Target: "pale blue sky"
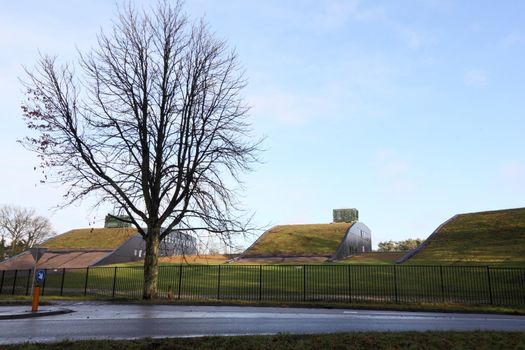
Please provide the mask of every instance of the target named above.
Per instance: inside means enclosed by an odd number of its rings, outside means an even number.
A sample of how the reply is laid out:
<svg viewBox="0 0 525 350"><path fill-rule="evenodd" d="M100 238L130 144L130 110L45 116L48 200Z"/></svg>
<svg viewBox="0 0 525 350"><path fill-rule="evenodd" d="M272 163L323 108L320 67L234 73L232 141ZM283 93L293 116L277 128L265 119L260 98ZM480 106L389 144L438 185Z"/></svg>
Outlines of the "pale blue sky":
<svg viewBox="0 0 525 350"><path fill-rule="evenodd" d="M244 93L252 107L251 116L256 134L266 136L264 163L246 178L245 206L254 211L256 224L317 223L330 222L332 208L357 207L361 220L372 229L374 245L383 240L417 237L425 238L441 223L456 213L524 206L525 182L525 1L458 1L436 0L376 1L307 1L187 0L185 10L194 19L204 16L214 32L236 49L250 83ZM33 171L36 158L15 142L26 133L19 109L23 97L18 79L24 75L21 66L34 64L39 51L58 55L62 61L74 59L76 47L82 50L90 48L100 27L107 28L116 9L113 1L4 1L0 2L0 87L0 145L2 161L0 203L34 207L39 214L49 216L57 231L102 223L105 212L88 213L89 203L59 211L48 211L61 201L61 189L38 184L39 176Z"/></svg>

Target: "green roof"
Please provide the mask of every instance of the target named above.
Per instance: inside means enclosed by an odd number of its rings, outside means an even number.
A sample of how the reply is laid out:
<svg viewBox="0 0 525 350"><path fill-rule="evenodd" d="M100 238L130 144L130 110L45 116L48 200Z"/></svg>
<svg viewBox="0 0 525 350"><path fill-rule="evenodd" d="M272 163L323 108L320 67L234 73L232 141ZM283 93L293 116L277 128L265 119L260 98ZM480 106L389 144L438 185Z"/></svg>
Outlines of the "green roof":
<svg viewBox="0 0 525 350"><path fill-rule="evenodd" d="M525 265L525 208L501 210L464 214L458 215L439 229L435 235L429 239L428 245L406 262L412 264L474 264L497 265Z"/></svg>
<svg viewBox="0 0 525 350"><path fill-rule="evenodd" d="M75 229L50 239L41 246L51 249L116 249L132 237L137 234L137 230L133 228L86 228L82 229Z"/></svg>
<svg viewBox="0 0 525 350"><path fill-rule="evenodd" d="M330 256L334 254L341 243L347 231L351 227L352 223L332 223L329 224L280 225L276 226L264 233L243 255L245 257L268 256L307 256L326 255Z"/></svg>

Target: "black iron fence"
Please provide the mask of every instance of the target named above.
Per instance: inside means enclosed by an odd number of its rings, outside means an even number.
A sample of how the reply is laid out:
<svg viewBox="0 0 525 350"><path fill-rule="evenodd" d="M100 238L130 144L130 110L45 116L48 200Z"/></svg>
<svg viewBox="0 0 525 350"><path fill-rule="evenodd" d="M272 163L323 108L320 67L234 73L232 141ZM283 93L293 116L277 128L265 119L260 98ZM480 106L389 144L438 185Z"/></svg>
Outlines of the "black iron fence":
<svg viewBox="0 0 525 350"><path fill-rule="evenodd" d="M517 268L467 266L355 265L179 265L159 267L158 285L159 297L178 299L223 299L277 301L374 302L408 303L415 302L444 302L470 304L525 305L525 269ZM92 296L138 298L142 296L143 280L143 267L95 267L80 269L46 269L46 278L40 289L43 296ZM0 270L0 295L30 295L33 270Z"/></svg>

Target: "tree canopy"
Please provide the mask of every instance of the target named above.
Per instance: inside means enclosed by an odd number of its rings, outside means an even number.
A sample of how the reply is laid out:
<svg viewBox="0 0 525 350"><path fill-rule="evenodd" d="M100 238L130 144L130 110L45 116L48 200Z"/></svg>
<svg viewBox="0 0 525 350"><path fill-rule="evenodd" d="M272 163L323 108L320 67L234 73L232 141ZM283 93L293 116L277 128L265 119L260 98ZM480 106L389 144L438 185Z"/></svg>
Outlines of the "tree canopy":
<svg viewBox="0 0 525 350"><path fill-rule="evenodd" d="M35 245L43 242L54 234L50 220L44 217L37 215L33 209L29 209L16 206L4 205L0 207L0 258L13 256ZM7 244L6 240L10 241Z"/></svg>
<svg viewBox="0 0 525 350"><path fill-rule="evenodd" d="M418 238L415 239L408 239L400 241L383 241L378 244L378 251L383 252L405 252L414 249L425 240Z"/></svg>
<svg viewBox="0 0 525 350"><path fill-rule="evenodd" d="M55 57L41 56L35 68L27 71L26 87L28 100L21 107L28 127L34 132L22 142L40 156L41 166L52 179L64 185L67 203L77 202L89 195L95 195L100 202L112 204L142 235L146 242L144 298L153 298L156 293L158 244L172 230L185 230L196 234L213 233L226 240L233 234L245 231L247 222L238 205L236 189L241 182L240 176L256 162L260 143L251 134L251 126L247 119L248 109L240 93L246 84L236 53L228 48L226 42L215 38L203 21L192 23L183 13L181 3L161 2L150 10L138 10L130 5L120 11L111 31L99 33L96 47L79 54L79 64L58 65Z"/></svg>

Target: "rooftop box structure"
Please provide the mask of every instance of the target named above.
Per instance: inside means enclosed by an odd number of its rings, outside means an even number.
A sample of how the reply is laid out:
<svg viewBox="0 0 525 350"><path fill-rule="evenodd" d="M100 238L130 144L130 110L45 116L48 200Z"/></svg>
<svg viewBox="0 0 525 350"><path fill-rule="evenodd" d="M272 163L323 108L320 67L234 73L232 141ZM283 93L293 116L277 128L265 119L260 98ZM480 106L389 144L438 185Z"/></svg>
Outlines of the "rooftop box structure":
<svg viewBox="0 0 525 350"><path fill-rule="evenodd" d="M333 212L333 222L337 223L344 222L348 222L346 223L357 221L359 220L359 217L358 210L354 208L348 208L346 209L334 209Z"/></svg>

